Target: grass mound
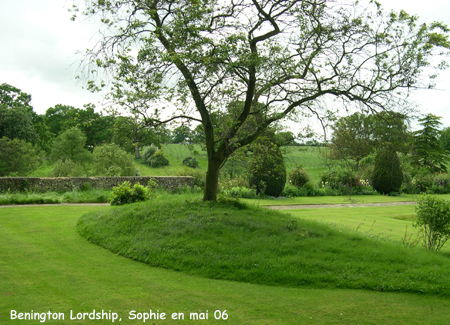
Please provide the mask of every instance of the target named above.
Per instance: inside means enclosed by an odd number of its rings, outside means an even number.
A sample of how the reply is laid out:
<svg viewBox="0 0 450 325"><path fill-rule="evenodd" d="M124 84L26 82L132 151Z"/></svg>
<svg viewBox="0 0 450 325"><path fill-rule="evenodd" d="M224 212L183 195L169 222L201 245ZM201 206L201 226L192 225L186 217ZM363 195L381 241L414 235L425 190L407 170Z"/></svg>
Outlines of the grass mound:
<svg viewBox="0 0 450 325"><path fill-rule="evenodd" d="M450 297L450 260L444 254L428 253L418 249L407 249L399 245L373 241L357 234L345 233L315 222L290 219L289 215L261 208L249 207L241 203L230 201L213 204L175 196L168 200L143 202L85 215L78 221L78 232L90 241L121 255L155 266L216 279L222 279L269 285L293 287L304 286L319 288L337 288L366 289L380 291L424 293Z"/></svg>

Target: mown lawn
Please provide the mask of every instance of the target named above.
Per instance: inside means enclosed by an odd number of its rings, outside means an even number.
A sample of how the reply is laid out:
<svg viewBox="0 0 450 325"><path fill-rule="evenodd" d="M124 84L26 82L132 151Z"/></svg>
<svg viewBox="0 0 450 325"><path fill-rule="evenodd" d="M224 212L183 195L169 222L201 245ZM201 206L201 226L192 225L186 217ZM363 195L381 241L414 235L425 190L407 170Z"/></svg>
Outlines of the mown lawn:
<svg viewBox="0 0 450 325"><path fill-rule="evenodd" d="M170 320L146 321L147 324L211 323L246 324L448 324L450 317L450 300L429 295L378 292L359 290L272 287L268 286L209 279L187 275L181 272L152 267L117 255L88 242L77 233L75 227L80 216L85 213L98 211L106 207L56 207L0 208L0 320L0 324L43 324L38 321L19 321L10 319L10 311L27 312L63 312L66 317L65 321L46 321L50 324L110 324L110 320L80 321L68 319L71 309L74 313L106 310L116 312L122 319L122 324L139 324L143 321L127 319L130 311L146 312L158 310L167 314L169 319L172 313L185 313L185 321ZM189 321L189 312L207 312L209 316L207 321ZM229 318L225 321L213 319L215 310L226 311Z"/></svg>

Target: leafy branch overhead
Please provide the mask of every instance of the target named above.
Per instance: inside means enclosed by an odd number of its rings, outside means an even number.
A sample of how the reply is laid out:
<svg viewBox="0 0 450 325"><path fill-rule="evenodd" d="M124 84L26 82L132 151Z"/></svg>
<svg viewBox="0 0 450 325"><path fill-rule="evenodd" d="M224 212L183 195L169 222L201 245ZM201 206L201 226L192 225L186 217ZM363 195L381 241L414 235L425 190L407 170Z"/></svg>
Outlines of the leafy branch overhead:
<svg viewBox="0 0 450 325"><path fill-rule="evenodd" d="M375 1L339 1L313 0L308 1L242 0L223 1L205 0L146 0L86 1L84 15L97 18L102 22L101 41L85 55L91 69L110 71L110 80L90 80L87 85L93 91L107 88L111 99L116 103L142 115L150 126L179 118L200 122L203 126L208 154L208 172L205 199L215 200L218 170L235 150L251 143L262 134L270 124L281 119L309 114L323 117L323 101L335 98L345 103L360 102L369 112L395 108L414 88L428 88L433 86L434 74L429 78L425 76L431 66L433 56L449 52L448 27L439 23L417 25L417 18L404 12L386 14ZM179 108L171 117L160 120L161 111L152 107L160 101ZM436 68L444 68L447 64L439 63Z"/></svg>

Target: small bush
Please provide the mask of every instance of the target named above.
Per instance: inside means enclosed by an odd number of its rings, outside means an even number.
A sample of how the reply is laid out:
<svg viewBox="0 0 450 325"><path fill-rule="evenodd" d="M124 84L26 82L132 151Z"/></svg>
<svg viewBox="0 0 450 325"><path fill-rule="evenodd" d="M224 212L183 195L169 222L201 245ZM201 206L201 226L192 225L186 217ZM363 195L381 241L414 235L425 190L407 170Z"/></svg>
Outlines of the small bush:
<svg viewBox="0 0 450 325"><path fill-rule="evenodd" d="M233 198L246 198L250 199L257 198L256 190L255 189L251 189L244 187L234 187L230 189L223 191L223 194L227 195Z"/></svg>
<svg viewBox="0 0 450 325"><path fill-rule="evenodd" d="M128 204L136 202L148 200L150 198L151 186L145 187L137 183L132 187L130 182L126 181L117 187L113 187L112 192L112 198L110 202L111 205L121 205Z"/></svg>
<svg viewBox="0 0 450 325"><path fill-rule="evenodd" d="M298 188L302 188L304 186L310 181L310 177L308 173L301 167L303 166L295 166L289 173L288 179L289 183L293 185Z"/></svg>
<svg viewBox="0 0 450 325"><path fill-rule="evenodd" d="M169 165L169 160L165 157L163 152L161 151L163 150L158 150L160 151L157 151L151 156L149 160L146 161L146 162L150 167L157 168Z"/></svg>
<svg viewBox="0 0 450 325"><path fill-rule="evenodd" d="M428 251L439 251L450 238L450 203L449 201L426 195L421 197L417 201L418 205L416 207L417 218L414 224L415 227L423 227L424 231L424 245Z"/></svg>
<svg viewBox="0 0 450 325"><path fill-rule="evenodd" d="M69 159L65 160L66 161L59 160L56 162L54 167L50 174L51 177L79 177L86 176L86 172L83 166L78 162L76 162L76 163Z"/></svg>
<svg viewBox="0 0 450 325"><path fill-rule="evenodd" d="M359 180L353 173L350 169L344 168L337 166L321 174L319 183L319 187L328 187L335 190L338 190L344 187L353 187L360 186Z"/></svg>
<svg viewBox="0 0 450 325"><path fill-rule="evenodd" d="M194 178L194 186L196 186L202 189L206 188L205 187L206 179L205 172L202 171L198 169L183 168L185 169L176 172L176 176L190 176Z"/></svg>
<svg viewBox="0 0 450 325"><path fill-rule="evenodd" d="M156 152L159 150L158 147L153 144L149 145L151 146L145 146L142 150L142 157L144 160L145 161L149 160L154 154Z"/></svg>
<svg viewBox="0 0 450 325"><path fill-rule="evenodd" d="M238 187L243 187L250 188L250 186L248 181L249 180L242 177L238 176L231 179L225 178L220 179L219 182L219 188L222 190L230 190L231 188Z"/></svg>
<svg viewBox="0 0 450 325"><path fill-rule="evenodd" d="M182 164L185 166L192 168L198 168L198 161L193 157L187 157L183 159Z"/></svg>

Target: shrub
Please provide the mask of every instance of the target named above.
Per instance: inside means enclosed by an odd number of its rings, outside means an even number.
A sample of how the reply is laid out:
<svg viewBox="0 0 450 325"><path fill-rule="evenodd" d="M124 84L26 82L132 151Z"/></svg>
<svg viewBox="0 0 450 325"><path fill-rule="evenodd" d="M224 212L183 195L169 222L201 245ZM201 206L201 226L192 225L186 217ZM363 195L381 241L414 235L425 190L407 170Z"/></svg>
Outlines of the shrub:
<svg viewBox="0 0 450 325"><path fill-rule="evenodd" d="M224 194L229 196L233 198L247 198L251 199L253 198L257 198L257 194L255 189L251 189L244 187L234 187L230 189L223 191Z"/></svg>
<svg viewBox="0 0 450 325"><path fill-rule="evenodd" d="M273 135L269 134L257 140L253 146L253 157L252 157L249 170L250 176L249 182L250 186L256 188L257 193L260 194L260 193L271 196L280 196L284 188L286 181L286 169L280 148L274 143L271 137Z"/></svg>
<svg viewBox="0 0 450 325"><path fill-rule="evenodd" d="M147 146L143 147L142 151L142 155L141 155L144 160L145 161L149 160L154 154L155 152L159 150L158 147L153 144L149 145L151 146Z"/></svg>
<svg viewBox="0 0 450 325"><path fill-rule="evenodd" d="M117 187L113 187L112 192L112 197L110 201L110 205L121 205L128 204L136 202L148 200L150 197L151 185L145 187L137 183L132 187L130 182L126 181Z"/></svg>
<svg viewBox="0 0 450 325"><path fill-rule="evenodd" d="M417 218L414 224L415 227L423 227L424 231L424 245L428 251L439 251L450 238L450 203L449 201L426 195L421 197L417 201L418 205L416 207Z"/></svg>
<svg viewBox="0 0 450 325"><path fill-rule="evenodd" d="M345 187L355 187L360 185L359 180L353 173L350 169L337 166L330 169L321 174L319 183L319 187L328 187L335 190L339 190Z"/></svg>
<svg viewBox="0 0 450 325"><path fill-rule="evenodd" d="M70 159L64 160L66 161L59 160L56 162L54 167L50 174L51 177L81 177L86 175L86 172L83 166L78 162L74 162Z"/></svg>
<svg viewBox="0 0 450 325"><path fill-rule="evenodd" d="M160 150L156 151L148 160L145 160L145 163L151 167L156 168L157 168L169 165L169 160L165 157L163 152L161 148Z"/></svg>
<svg viewBox="0 0 450 325"><path fill-rule="evenodd" d="M202 171L198 169L183 168L185 169L176 172L176 176L190 176L194 178L194 186L200 187L202 189L206 188L205 187L206 179L205 172Z"/></svg>
<svg viewBox="0 0 450 325"><path fill-rule="evenodd" d="M296 166L290 171L288 179L289 183L293 185L298 188L302 188L304 186L310 181L310 177L308 173L301 167L303 166Z"/></svg>
<svg viewBox="0 0 450 325"><path fill-rule="evenodd" d="M433 194L446 194L450 193L450 179L448 174L440 174L436 176L435 175L433 182L433 184L431 190Z"/></svg>
<svg viewBox="0 0 450 325"><path fill-rule="evenodd" d="M115 144L105 144L95 148L93 152L94 162L93 167L93 171L94 175L99 176L136 176L136 171L132 154L128 153L117 145Z"/></svg>
<svg viewBox="0 0 450 325"><path fill-rule="evenodd" d="M198 168L198 161L193 157L187 157L183 159L182 164L185 166L192 168Z"/></svg>
<svg viewBox="0 0 450 325"><path fill-rule="evenodd" d="M242 177L238 176L230 179L228 178L223 178L219 179L219 189L224 190L230 190L231 188L238 187L243 187L250 188L250 186L248 181L249 180Z"/></svg>
<svg viewBox="0 0 450 325"><path fill-rule="evenodd" d="M374 170L371 182L374 189L383 194L388 194L392 192L399 192L403 181L402 169L399 158L392 144L390 143L385 143L383 148L379 149L375 157L374 166Z"/></svg>

